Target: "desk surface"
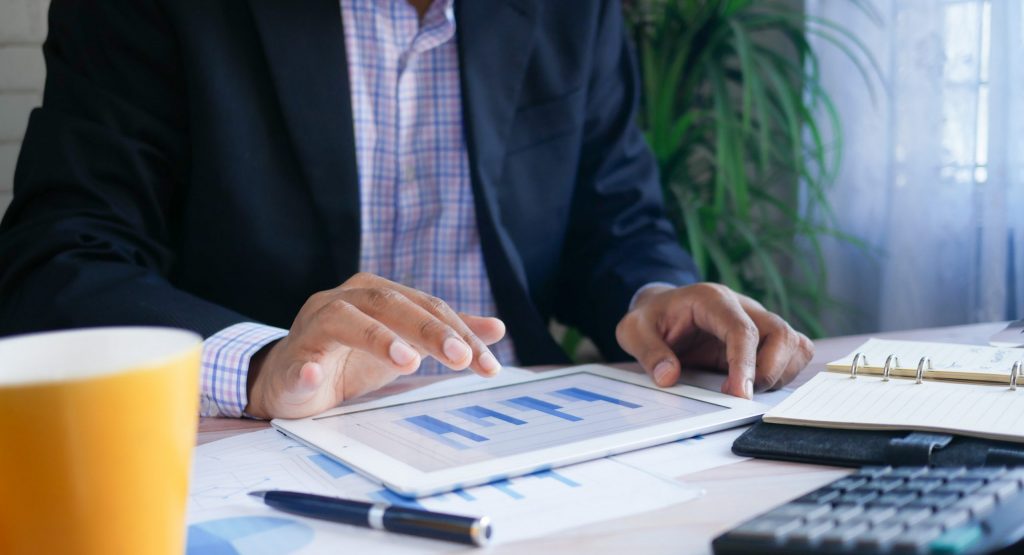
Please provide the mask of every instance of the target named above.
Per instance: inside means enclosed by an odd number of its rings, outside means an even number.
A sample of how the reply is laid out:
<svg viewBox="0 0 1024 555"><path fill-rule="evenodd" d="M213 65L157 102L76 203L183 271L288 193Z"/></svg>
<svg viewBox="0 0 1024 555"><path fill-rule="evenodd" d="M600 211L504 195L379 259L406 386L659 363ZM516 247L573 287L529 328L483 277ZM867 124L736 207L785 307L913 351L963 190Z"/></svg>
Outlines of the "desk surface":
<svg viewBox="0 0 1024 555"><path fill-rule="evenodd" d="M671 508L618 520L586 526L555 536L496 546L487 552L501 554L550 552L623 553L710 553L710 540L734 525L775 505L821 486L850 471L840 468L758 460L751 460L683 476L685 482L702 487L707 492L703 497ZM802 383L824 368L824 363L842 357L869 337L985 344L990 336L1004 327L1005 323L972 325L832 338L815 341L815 355L808 367L796 380L796 384ZM241 433L268 427L266 422L229 419L204 418L200 421L198 443L204 443ZM384 394L413 386L409 382L386 388ZM637 365L621 365L633 368Z"/></svg>

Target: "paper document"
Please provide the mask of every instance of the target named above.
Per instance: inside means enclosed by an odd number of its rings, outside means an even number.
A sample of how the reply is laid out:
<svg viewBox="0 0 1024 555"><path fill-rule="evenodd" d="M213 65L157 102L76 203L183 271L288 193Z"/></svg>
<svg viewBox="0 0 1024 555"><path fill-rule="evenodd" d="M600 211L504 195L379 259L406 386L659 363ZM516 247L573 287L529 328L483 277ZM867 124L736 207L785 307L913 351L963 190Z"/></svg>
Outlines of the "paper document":
<svg viewBox="0 0 1024 555"><path fill-rule="evenodd" d="M906 379L883 380L874 376L863 376L853 379L844 374L824 372L819 374L764 416L764 422L853 429L904 429L964 434L987 438L1021 442L1024 438L1024 432L1020 424L1024 419L1024 396L1005 386L955 382L927 381L920 383Z"/></svg>
<svg viewBox="0 0 1024 555"><path fill-rule="evenodd" d="M360 553L383 549L391 553L438 553L464 551L465 546L302 518L270 509L246 493L258 489L284 489L365 500L379 500L457 514L491 516L496 542L508 542L544 535L556 531L658 509L699 497L700 491L676 481L607 458L441 495L409 501L360 476L343 465L272 430L263 430L199 446L196 451L188 513L189 533L188 555L280 553Z"/></svg>
<svg viewBox="0 0 1024 555"><path fill-rule="evenodd" d="M343 465L272 430L263 430L199 446L196 450L189 505L188 555L238 554L393 553L433 553L466 552L465 546L302 518L270 509L246 493L258 489L285 489L366 500L402 501L379 485L356 474ZM731 443L746 428L738 428L501 482L417 500L424 508L458 514L491 516L497 542L511 542L550 534L561 530L660 509L699 497L700 491L672 478L747 459L731 454ZM483 380L473 375L434 383L415 392L396 394L393 399L412 398L427 389L436 394L462 391L467 381ZM514 384L532 373L507 367L497 381ZM789 390L755 395L755 401L773 405L789 394ZM702 386L716 390L725 376L709 374Z"/></svg>

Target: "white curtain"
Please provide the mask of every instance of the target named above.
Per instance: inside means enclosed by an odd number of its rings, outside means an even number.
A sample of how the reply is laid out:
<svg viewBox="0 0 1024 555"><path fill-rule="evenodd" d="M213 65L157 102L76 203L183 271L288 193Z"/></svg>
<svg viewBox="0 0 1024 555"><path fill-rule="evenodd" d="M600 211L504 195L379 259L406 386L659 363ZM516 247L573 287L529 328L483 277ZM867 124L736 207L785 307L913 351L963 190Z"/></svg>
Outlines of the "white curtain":
<svg viewBox="0 0 1024 555"><path fill-rule="evenodd" d="M882 21L865 16L853 1L806 0L807 15L839 23L866 43L881 71L874 102L853 63L841 51L819 39L811 39L821 59L823 84L836 104L842 121L843 159L839 177L830 195L839 228L868 242L873 253L833 240L825 246L831 295L849 306L828 316L827 323L833 333L865 332L1024 318L1024 8L1023 0L869 0Z"/></svg>

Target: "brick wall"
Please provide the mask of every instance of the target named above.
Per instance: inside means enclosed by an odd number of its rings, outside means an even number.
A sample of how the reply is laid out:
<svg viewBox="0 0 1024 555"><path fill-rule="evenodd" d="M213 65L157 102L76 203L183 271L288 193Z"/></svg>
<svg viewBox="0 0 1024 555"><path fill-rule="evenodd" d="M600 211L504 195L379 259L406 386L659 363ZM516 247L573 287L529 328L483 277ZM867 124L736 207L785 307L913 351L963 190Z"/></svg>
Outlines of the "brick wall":
<svg viewBox="0 0 1024 555"><path fill-rule="evenodd" d="M0 0L0 214L5 211L10 202L14 168L30 110L40 104L45 72L41 46L46 34L46 16L49 0Z"/></svg>

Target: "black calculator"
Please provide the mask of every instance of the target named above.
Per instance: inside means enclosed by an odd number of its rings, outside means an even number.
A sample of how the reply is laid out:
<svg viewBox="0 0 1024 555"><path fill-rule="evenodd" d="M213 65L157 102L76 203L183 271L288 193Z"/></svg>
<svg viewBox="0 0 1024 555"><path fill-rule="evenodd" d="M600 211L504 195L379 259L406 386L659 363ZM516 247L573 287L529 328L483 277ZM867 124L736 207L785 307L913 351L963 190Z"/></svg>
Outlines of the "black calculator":
<svg viewBox="0 0 1024 555"><path fill-rule="evenodd" d="M911 554L964 554L989 553L1009 548L1020 542L1024 533L1024 468L974 467L867 467L747 521L718 537L711 544L716 555L804 553ZM1019 551L1024 553L1024 542Z"/></svg>

